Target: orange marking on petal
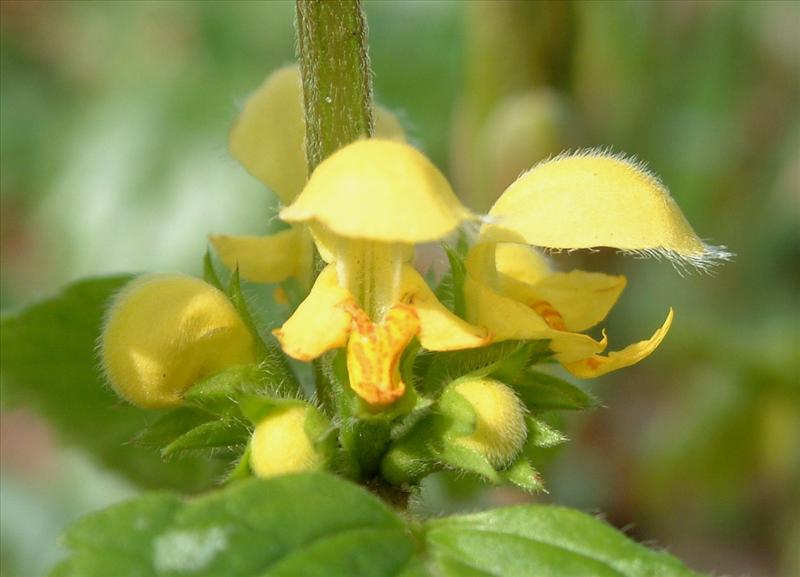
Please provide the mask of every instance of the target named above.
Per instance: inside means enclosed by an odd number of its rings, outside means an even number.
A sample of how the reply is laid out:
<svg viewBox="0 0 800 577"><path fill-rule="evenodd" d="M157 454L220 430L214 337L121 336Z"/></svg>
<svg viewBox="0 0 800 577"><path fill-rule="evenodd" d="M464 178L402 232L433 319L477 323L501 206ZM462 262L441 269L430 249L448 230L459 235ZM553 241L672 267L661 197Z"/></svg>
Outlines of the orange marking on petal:
<svg viewBox="0 0 800 577"><path fill-rule="evenodd" d="M273 297L275 301L279 304L284 305L289 305L289 300L288 295L283 287L276 287L273 293Z"/></svg>
<svg viewBox="0 0 800 577"><path fill-rule="evenodd" d="M564 320L561 314L547 301L542 300L534 302L528 305L540 316L541 316L547 325L551 328L555 330L563 331L567 330Z"/></svg>
<svg viewBox="0 0 800 577"><path fill-rule="evenodd" d="M353 329L348 343L347 364L351 388L370 405L388 405L400 398L404 394L406 386L401 377L399 369L399 362L406 347L419 330L419 319L413 308L404 304L394 304L379 324L371 321L364 311L354 305L349 310L353 319Z"/></svg>
<svg viewBox="0 0 800 577"><path fill-rule="evenodd" d="M584 360L586 364L591 370L595 370L601 366L602 362L597 359L598 358L592 357L590 357Z"/></svg>

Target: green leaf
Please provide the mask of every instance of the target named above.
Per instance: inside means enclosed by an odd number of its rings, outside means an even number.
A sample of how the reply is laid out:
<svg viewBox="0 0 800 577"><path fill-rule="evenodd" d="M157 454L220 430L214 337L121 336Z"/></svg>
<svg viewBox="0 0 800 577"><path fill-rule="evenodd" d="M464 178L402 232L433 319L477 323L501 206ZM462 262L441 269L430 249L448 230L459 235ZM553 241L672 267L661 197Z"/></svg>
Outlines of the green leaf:
<svg viewBox="0 0 800 577"><path fill-rule="evenodd" d="M170 495L149 495L90 516L77 523L68 533L65 540L73 554L57 570L58 577L175 577L183 575L201 577L388 577L399 575L414 557L415 545L402 519L375 497L357 486L325 474L303 474L265 480L249 479L207 496L189 502Z"/></svg>
<svg viewBox="0 0 800 577"><path fill-rule="evenodd" d="M581 410L597 406L599 403L597 399L576 386L560 378L534 370L528 370L523 372L516 378L508 382L516 391L520 398L530 410Z"/></svg>
<svg viewBox="0 0 800 577"><path fill-rule="evenodd" d="M169 494L150 494L86 517L71 528L64 539L72 554L50 575L56 577L319 577L531 577L698 577L676 559L663 552L646 549L601 520L577 511L554 506L528 505L500 509L472 515L430 520L422 524L402 518L365 489L335 477L318 472L263 480L247 479L209 495L187 501Z"/></svg>
<svg viewBox="0 0 800 577"><path fill-rule="evenodd" d="M663 552L651 550L634 542L601 520L574 510L551 506L527 505L494 510L473 515L432 520L427 523L426 543L428 552L440 577L529 577L533 575L539 577L698 577L678 560Z"/></svg>
<svg viewBox="0 0 800 577"><path fill-rule="evenodd" d="M3 319L0 334L2 352L3 400L10 405L30 404L44 416L66 442L81 446L102 464L124 474L133 481L145 487L176 488L193 491L211 486L221 469L218 464L199 459L189 459L165 464L154 449L130 444L134 438L159 412L142 410L124 403L104 382L98 364L96 346L106 306L111 296L133 277L127 275L83 280L66 287L60 294Z"/></svg>

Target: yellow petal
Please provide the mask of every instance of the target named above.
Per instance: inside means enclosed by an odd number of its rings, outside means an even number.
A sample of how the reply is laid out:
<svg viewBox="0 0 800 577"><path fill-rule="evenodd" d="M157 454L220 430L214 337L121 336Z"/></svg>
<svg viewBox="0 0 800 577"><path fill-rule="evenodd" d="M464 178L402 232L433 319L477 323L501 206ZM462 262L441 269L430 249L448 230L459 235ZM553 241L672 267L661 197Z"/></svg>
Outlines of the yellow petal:
<svg viewBox="0 0 800 577"><path fill-rule="evenodd" d="M547 259L533 248L527 245L514 243L501 243L495 245L495 265L498 273L528 284L534 284L552 272ZM480 247L482 245L476 245L473 249Z"/></svg>
<svg viewBox="0 0 800 577"><path fill-rule="evenodd" d="M446 179L424 155L406 144L391 141L371 139L355 142L339 150L320 164L314 172L303 191L293 204L281 211L280 217L287 222L318 222L335 234L346 237L393 242L419 243L439 239L447 235L472 216L459 202Z"/></svg>
<svg viewBox="0 0 800 577"><path fill-rule="evenodd" d="M607 246L645 254L663 255L702 267L729 256L723 250L707 246L700 240L663 184L639 164L600 152L587 152L569 156L562 156L538 165L522 176L506 190L490 211L492 222L481 232L484 241L522 242L543 247L568 249Z"/></svg>
<svg viewBox="0 0 800 577"><path fill-rule="evenodd" d="M569 362L584 358L604 350L606 345L606 340L596 341L587 335L555 329L548 324L545 318L528 306L511 298L500 295L468 274L465 283L465 292L469 320L474 324L488 328L492 341L515 340L531 340L546 339L551 341L550 347L557 355L560 361Z"/></svg>
<svg viewBox="0 0 800 577"><path fill-rule="evenodd" d="M306 180L307 172L304 148L305 127L303 118L302 93L298 66L289 66L273 72L247 101L229 136L229 145L232 155L243 164L248 171L263 182L279 196L283 203L288 204L300 193Z"/></svg>
<svg viewBox="0 0 800 577"><path fill-rule="evenodd" d="M420 329L419 340L423 347L429 350L440 351L457 350L478 347L489 343L489 335L485 329L471 325L453 313L438 301L435 295L427 285L422 277L410 265L404 265L402 273L401 289L402 299L413 307L419 318Z"/></svg>
<svg viewBox="0 0 800 577"><path fill-rule="evenodd" d="M671 325L674 315L671 308L664 323L648 340L635 343L619 351L609 353L607 356L595 355L576 362L564 364L565 368L576 377L583 378L593 378L621 368L633 365L650 355L660 344L666 335Z"/></svg>
<svg viewBox="0 0 800 577"><path fill-rule="evenodd" d="M139 278L128 284L115 298L106 318L101 341L102 362L105 373L114 389L123 397L135 405L148 408L172 406L180 403L183 392L199 380L217 373L230 366L254 362L253 338L231 303L221 291L198 279L180 275L147 275Z"/></svg>
<svg viewBox="0 0 800 577"><path fill-rule="evenodd" d="M309 237L296 226L268 236L244 236L210 235L209 239L223 263L232 271L238 266L241 278L257 283L274 283L281 282L291 277L302 277L308 274L311 264L311 246Z"/></svg>
<svg viewBox="0 0 800 577"><path fill-rule="evenodd" d="M301 78L298 66L294 65L282 68L273 72L247 101L229 136L229 145L232 155L244 165L246 169L273 190L285 204L290 204L301 191L307 179L307 168L304 145L305 127L303 111ZM397 140L404 140L403 128L392 113L377 106L375 113L376 136Z"/></svg>
<svg viewBox="0 0 800 577"><path fill-rule="evenodd" d="M310 293L281 328L273 331L286 354L298 360L307 361L313 360L327 351L345 346L350 332L351 315L347 308L356 304L350 293L339 285L335 265L329 265L319 275Z"/></svg>
<svg viewBox="0 0 800 577"><path fill-rule="evenodd" d="M541 315L550 326L557 329L577 332L587 330L603 320L614 305L626 284L625 277L575 270L567 273L552 273L533 285L517 282L507 279L503 286L502 293L527 305Z"/></svg>
<svg viewBox="0 0 800 577"><path fill-rule="evenodd" d="M400 374L399 365L403 352L419 330L419 320L412 307L404 304L393 305L380 323L373 323L363 310L353 306L351 310L353 322L353 328L348 345L347 354L347 366L351 388L370 405L381 406L390 404L402 397L406 388Z"/></svg>

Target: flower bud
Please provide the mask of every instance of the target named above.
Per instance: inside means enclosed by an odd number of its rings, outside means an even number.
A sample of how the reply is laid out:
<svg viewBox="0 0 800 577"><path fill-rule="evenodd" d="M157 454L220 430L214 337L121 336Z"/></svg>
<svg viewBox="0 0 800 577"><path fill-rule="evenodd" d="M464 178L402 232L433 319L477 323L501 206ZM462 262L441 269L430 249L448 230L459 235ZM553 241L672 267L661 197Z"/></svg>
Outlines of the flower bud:
<svg viewBox="0 0 800 577"><path fill-rule="evenodd" d="M251 439L250 452L250 466L257 476L262 478L317 469L325 465L326 458L325 453L315 440L321 438L328 427L327 420L312 407L300 404L281 408L267 415L257 425Z"/></svg>
<svg viewBox="0 0 800 577"><path fill-rule="evenodd" d="M458 395L469 404L474 414L474 430L466 435L455 437L454 442L474 451L486 458L493 467L499 469L509 464L518 454L525 442L527 434L525 419L525 407L511 388L497 381L484 377L457 382L449 386L442 397L441 404L444 413L452 412L453 395Z"/></svg>
<svg viewBox="0 0 800 577"><path fill-rule="evenodd" d="M253 337L233 306L222 292L201 280L181 275L147 275L132 281L115 298L107 313L101 340L102 365L109 382L119 395L135 405L147 408L172 406L180 403L182 394L196 382L232 366L255 362Z"/></svg>

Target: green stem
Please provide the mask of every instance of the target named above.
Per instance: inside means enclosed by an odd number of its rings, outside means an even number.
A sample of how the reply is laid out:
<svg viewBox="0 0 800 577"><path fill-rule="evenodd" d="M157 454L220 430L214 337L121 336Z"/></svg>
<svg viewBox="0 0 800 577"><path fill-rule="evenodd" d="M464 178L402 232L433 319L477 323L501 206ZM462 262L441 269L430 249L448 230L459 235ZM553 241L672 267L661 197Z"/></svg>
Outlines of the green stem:
<svg viewBox="0 0 800 577"><path fill-rule="evenodd" d="M298 52L302 78L306 126L306 155L310 174L321 161L344 145L373 133L372 88L368 53L366 20L360 0L296 0Z"/></svg>

